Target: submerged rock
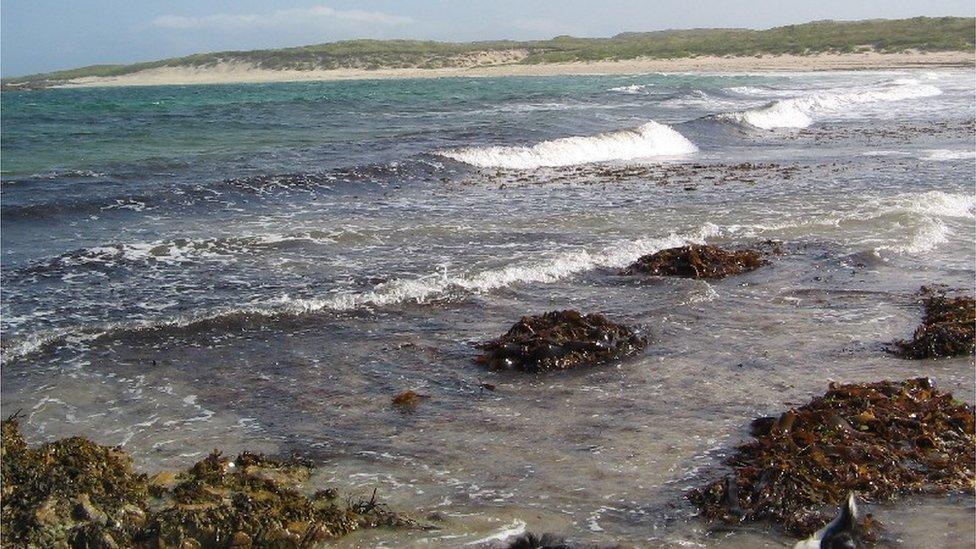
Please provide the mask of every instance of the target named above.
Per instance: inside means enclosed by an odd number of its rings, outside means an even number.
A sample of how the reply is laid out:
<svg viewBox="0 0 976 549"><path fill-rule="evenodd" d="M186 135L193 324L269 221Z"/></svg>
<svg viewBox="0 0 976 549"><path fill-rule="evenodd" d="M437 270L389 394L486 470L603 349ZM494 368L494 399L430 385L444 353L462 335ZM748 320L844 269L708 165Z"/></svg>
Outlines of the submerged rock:
<svg viewBox="0 0 976 549"><path fill-rule="evenodd" d="M418 527L417 523L395 513L375 500L338 503L334 491L320 491L310 498L297 490L298 484L310 476L310 464L298 461L281 461L245 452L232 461L216 451L184 472L149 477L133 471L130 457L120 449L97 445L78 436L31 448L23 442L15 417L2 422L2 546L160 547L309 546L342 536L358 528L384 526Z"/></svg>
<svg viewBox="0 0 976 549"><path fill-rule="evenodd" d="M612 322L600 314L585 315L573 310L547 312L542 315L524 317L500 338L478 345L485 352L476 360L492 369L516 369L526 371L537 371L567 369L583 365L590 365L608 362L636 354L647 346L647 340L629 327Z"/></svg>
<svg viewBox="0 0 976 549"><path fill-rule="evenodd" d="M953 399L951 394L939 392L926 377L904 381L841 385L832 384L826 394L799 408L792 409L775 418L760 418L752 423L754 440L738 447L726 463L734 469L729 476L688 492L688 499L698 507L704 517L728 522L765 521L778 524L797 537L806 537L825 524L828 517L820 513L824 505L839 505L852 491L871 501L889 500L906 493L942 493L953 490L971 491L975 483L976 441L973 406ZM872 524L869 516L861 524L870 540Z"/></svg>
<svg viewBox="0 0 976 549"><path fill-rule="evenodd" d="M693 244L686 246L667 249L643 256L622 271L623 275L647 274L661 276L673 276L700 279L718 279L755 270L766 263L761 253L754 250L724 250L714 246Z"/></svg>
<svg viewBox="0 0 976 549"><path fill-rule="evenodd" d="M971 296L948 297L944 292L934 291L923 287L920 293L923 297L924 315L922 323L915 331L911 340L900 340L895 342L896 353L905 358L918 359L971 355L976 353L976 302Z"/></svg>

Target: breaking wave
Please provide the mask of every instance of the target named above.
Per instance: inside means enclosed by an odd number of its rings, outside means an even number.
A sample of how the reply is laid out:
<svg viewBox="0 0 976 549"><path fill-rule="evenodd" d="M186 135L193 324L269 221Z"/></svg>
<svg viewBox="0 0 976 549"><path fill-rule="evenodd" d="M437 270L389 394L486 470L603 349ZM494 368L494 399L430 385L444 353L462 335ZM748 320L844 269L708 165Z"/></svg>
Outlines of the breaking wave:
<svg viewBox="0 0 976 549"><path fill-rule="evenodd" d="M531 146L503 146L473 147L441 151L440 155L475 166L515 169L530 169L602 162L688 154L697 151L697 147L682 135L669 126L652 121L637 128L604 133L593 136L577 136L544 141Z"/></svg>
<svg viewBox="0 0 976 549"><path fill-rule="evenodd" d="M57 274L69 271L90 269L105 270L121 267L144 267L154 265L173 265L204 261L230 261L242 256L293 244L317 244L334 242L339 234L320 231L309 231L304 233L233 237L221 237L200 239L186 238L148 242L119 243L74 250L46 260L35 262L26 268L24 274Z"/></svg>
<svg viewBox="0 0 976 549"><path fill-rule="evenodd" d="M633 84L631 85L619 86L610 88L608 91L617 92L626 94L630 94L634 95L642 93L649 86L643 85Z"/></svg>
<svg viewBox="0 0 976 549"><path fill-rule="evenodd" d="M285 295L234 307L221 308L197 313L161 319L128 321L59 329L15 337L15 341L4 340L2 362L6 363L63 342L89 342L122 334L217 325L229 322L243 322L247 317L272 318L287 315L304 315L325 312L338 312L387 307L405 303L427 303L452 297L479 294L518 284L554 282L579 273L599 268L621 268L643 255L667 248L693 243L703 243L705 239L722 233L718 226L707 224L692 233L672 234L663 237L613 242L595 251L583 249L553 253L543 259L453 276L440 272L417 278L393 280L379 284L367 291L345 293L319 298L298 298Z"/></svg>
<svg viewBox="0 0 976 549"><path fill-rule="evenodd" d="M921 160L934 161L944 161L967 160L976 158L976 151L970 150L951 150L940 149L936 150L927 150Z"/></svg>
<svg viewBox="0 0 976 549"><path fill-rule="evenodd" d="M911 79L899 79L888 83L855 89L846 89L814 93L802 96L778 100L761 107L743 111L721 114L718 118L763 129L790 128L804 128L810 126L818 115L842 114L851 110L853 105L858 105L916 99L940 95L942 91L937 87Z"/></svg>

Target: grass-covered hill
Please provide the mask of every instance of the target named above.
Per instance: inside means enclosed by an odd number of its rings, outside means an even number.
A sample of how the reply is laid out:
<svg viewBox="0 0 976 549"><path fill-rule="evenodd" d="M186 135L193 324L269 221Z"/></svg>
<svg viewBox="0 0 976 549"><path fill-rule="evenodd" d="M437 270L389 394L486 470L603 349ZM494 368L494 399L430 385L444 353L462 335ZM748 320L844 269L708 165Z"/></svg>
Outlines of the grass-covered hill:
<svg viewBox="0 0 976 549"><path fill-rule="evenodd" d="M460 43L407 40L354 40L308 46L266 50L213 52L127 65L98 65L3 80L4 85L36 83L42 85L84 77L115 76L161 67L205 67L225 63L238 63L263 69L280 70L414 68L434 68L505 63L535 64L574 61L618 60L638 58L672 58L702 56L752 56L764 54L785 54L804 55L825 52L854 52L871 50L880 52L921 51L972 51L976 37L976 19L956 17L918 17L913 19L852 21L820 21L761 30L737 29L696 29L622 33L610 38L580 38L562 36L540 41L491 41Z"/></svg>

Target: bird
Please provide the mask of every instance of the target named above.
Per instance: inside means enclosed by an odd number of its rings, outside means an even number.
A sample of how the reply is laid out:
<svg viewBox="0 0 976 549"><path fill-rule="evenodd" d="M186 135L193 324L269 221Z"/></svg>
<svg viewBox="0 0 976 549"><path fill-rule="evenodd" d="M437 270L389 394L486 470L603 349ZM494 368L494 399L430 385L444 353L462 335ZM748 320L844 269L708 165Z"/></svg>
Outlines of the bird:
<svg viewBox="0 0 976 549"><path fill-rule="evenodd" d="M852 492L840 507L838 514L831 522L815 533L811 537L796 544L793 549L858 549L860 546L857 541L856 531L858 514L858 510L855 499L855 494Z"/></svg>

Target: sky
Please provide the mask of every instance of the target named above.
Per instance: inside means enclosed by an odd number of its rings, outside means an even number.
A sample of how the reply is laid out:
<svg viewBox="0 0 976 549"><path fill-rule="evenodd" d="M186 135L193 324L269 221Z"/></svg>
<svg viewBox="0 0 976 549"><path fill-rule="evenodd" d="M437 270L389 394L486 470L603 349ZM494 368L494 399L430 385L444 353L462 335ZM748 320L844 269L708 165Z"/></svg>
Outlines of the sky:
<svg viewBox="0 0 976 549"><path fill-rule="evenodd" d="M275 0L1 0L0 5L0 75L11 76L104 63L130 63L211 51L256 49L305 45L354 38L410 38L461 41L489 39L543 39L562 34L593 37L611 36L620 32L702 27L742 27L758 29L822 19L902 18L923 15L976 16L974 0L494 0Z"/></svg>

